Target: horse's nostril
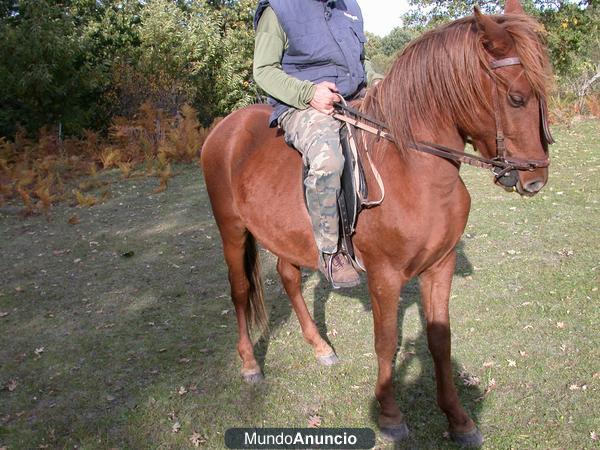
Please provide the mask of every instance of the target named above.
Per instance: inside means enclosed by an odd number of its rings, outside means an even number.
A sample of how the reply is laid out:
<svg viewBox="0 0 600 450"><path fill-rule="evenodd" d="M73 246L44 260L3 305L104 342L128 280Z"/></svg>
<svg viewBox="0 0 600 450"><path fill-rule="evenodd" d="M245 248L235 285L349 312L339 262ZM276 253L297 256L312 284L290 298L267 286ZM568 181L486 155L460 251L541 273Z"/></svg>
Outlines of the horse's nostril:
<svg viewBox="0 0 600 450"><path fill-rule="evenodd" d="M542 188L544 186L545 182L541 180L537 180L525 184L524 186L524 190L530 193L535 193L539 192Z"/></svg>

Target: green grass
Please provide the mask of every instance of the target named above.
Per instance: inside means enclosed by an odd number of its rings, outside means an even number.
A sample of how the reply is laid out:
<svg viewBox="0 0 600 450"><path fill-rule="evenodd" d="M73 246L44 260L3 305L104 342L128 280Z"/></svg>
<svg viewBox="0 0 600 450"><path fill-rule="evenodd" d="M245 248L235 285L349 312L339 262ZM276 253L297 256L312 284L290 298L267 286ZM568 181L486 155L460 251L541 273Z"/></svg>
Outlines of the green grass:
<svg viewBox="0 0 600 450"><path fill-rule="evenodd" d="M116 171L101 175L111 181L112 199L88 210L57 205L49 222L42 217L20 218L14 205L0 208L1 251L0 270L0 314L0 357L0 446L9 448L192 448L190 438L195 431L202 436L202 448L222 448L225 429L236 426L307 426L309 415L319 414L325 427L375 427L377 408L373 393L376 374L370 306L365 286L345 293L333 293L316 274L305 273L305 294L311 311L341 358L341 364L331 368L318 367L309 346L304 343L294 314L277 278L272 255L262 252L271 334L256 345L267 380L258 387L244 385L239 378L235 320L218 236L198 169L182 165L165 194L151 194L155 181L143 179L121 181ZM589 432L599 433L599 294L599 122L593 121L555 129L559 143L552 148L551 181L540 195L527 200L494 187L487 173L466 166L461 171L474 201L468 227L459 247L459 263L452 290L453 362L462 400L486 437L485 448L549 449L599 448ZM401 348L396 365L396 395L411 428L411 438L396 448L454 448L443 436L447 421L435 404L433 370L424 335L417 285L413 282L404 290L401 311ZM457 373L463 370L480 379L479 386L464 386ZM81 218L77 226L66 224L74 212ZM481 399L492 378L497 386ZM395 448L378 438L378 448ZM13 391L6 389L11 379L17 383ZM178 432L172 432L176 421L182 426Z"/></svg>

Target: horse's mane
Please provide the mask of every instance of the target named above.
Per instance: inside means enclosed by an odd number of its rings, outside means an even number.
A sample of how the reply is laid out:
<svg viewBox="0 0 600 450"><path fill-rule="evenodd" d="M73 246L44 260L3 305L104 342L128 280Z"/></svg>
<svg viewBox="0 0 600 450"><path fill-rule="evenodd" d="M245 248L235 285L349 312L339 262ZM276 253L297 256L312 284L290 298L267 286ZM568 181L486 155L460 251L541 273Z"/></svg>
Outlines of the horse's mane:
<svg viewBox="0 0 600 450"><path fill-rule="evenodd" d="M399 152L404 153L413 140L413 131L417 125L433 129L457 123L462 129L469 129L480 121L475 113L476 109L491 111L492 107L486 98L480 76L482 67L490 73L495 74L489 67L489 56L485 50L478 34L474 16L470 16L429 31L408 45L393 64L384 80L370 91L363 103L363 110L387 123L395 138ZM507 31L514 41L516 51L522 62L523 71L535 95L544 97L551 80L551 70L546 50L540 39L541 25L533 19L523 15L490 16Z"/></svg>

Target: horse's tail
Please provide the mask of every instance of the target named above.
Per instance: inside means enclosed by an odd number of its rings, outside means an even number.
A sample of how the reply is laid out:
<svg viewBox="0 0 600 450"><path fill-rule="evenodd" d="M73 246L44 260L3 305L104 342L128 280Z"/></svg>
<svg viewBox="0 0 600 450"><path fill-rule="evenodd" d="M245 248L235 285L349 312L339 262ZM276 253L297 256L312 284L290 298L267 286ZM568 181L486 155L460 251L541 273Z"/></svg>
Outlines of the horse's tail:
<svg viewBox="0 0 600 450"><path fill-rule="evenodd" d="M244 268L247 279L249 283L249 301L246 307L246 314L250 328L254 328L259 330L260 334L265 334L268 330L268 320L265 308L262 279L261 278L260 260L255 239L251 233L247 232L246 236L244 258Z"/></svg>

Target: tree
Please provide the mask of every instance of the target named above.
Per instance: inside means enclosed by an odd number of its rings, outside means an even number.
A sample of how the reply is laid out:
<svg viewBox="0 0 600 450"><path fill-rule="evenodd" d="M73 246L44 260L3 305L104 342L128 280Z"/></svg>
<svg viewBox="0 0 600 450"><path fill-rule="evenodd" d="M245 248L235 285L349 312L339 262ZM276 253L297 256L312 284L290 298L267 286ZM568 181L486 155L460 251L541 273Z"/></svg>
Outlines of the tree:
<svg viewBox="0 0 600 450"><path fill-rule="evenodd" d="M544 26L547 43L554 69L562 86L570 85L574 91L586 86L585 91L592 84L587 81L599 79L593 77L599 72L600 62L600 0L524 0L523 5L526 11L538 19ZM420 29L430 28L444 22L472 14L473 7L479 3L475 0L410 0L411 9L405 17L405 21L411 28ZM503 8L503 2L495 0L481 3L482 10L489 13L500 13Z"/></svg>
<svg viewBox="0 0 600 450"><path fill-rule="evenodd" d="M253 44L252 17L255 3L251 0L244 0L233 2L206 2L198 0L177 1L165 0L149 0L142 7L133 34L137 43L127 46L128 50L120 53L118 58L113 57L112 70L112 84L109 97L115 114L130 116L146 101L170 113L176 113L184 103L190 103L196 108L203 123L210 123L215 116L229 113L233 109L247 104L254 98L249 85L251 73Z"/></svg>
<svg viewBox="0 0 600 450"><path fill-rule="evenodd" d="M176 113L186 101L197 108L203 123L210 123L215 116L229 113L232 109L250 104L256 95L251 83L252 58L254 37L252 22L255 4L253 0L0 0L0 135L12 136L19 122L33 133L43 126L61 123L66 134L78 133L85 128L106 129L114 115L132 116L144 102L148 101L166 113Z"/></svg>
<svg viewBox="0 0 600 450"><path fill-rule="evenodd" d="M499 14L503 11L504 1L496 0L479 1L475 0L409 0L410 9L404 18L404 22L411 27L429 27L472 14L474 6L478 6L484 12L490 14ZM521 0L525 11L538 17L541 11L557 11L570 5L578 8L584 10L593 5L598 3L598 0Z"/></svg>
<svg viewBox="0 0 600 450"><path fill-rule="evenodd" d="M383 73L387 71L397 56L411 40L418 36L419 33L416 30L402 27L395 27L389 34L382 38L367 32L367 37L366 52L371 61L378 72Z"/></svg>
<svg viewBox="0 0 600 450"><path fill-rule="evenodd" d="M84 49L82 43L76 38L74 21L65 9L46 0L22 0L12 16L3 20L0 30L0 101L2 105L0 112L0 134L12 136L18 121L33 131L47 124L63 123L68 131L76 131L86 124L89 114L84 100L89 92L94 89L96 78L92 70L85 62Z"/></svg>
<svg viewBox="0 0 600 450"><path fill-rule="evenodd" d="M251 84L254 41L253 19L255 7L255 0L239 0L232 5L221 9L222 18L224 26L222 34L221 50L216 67L215 80L219 98L217 111L218 115L224 115L234 109L246 106L256 98L256 88Z"/></svg>
<svg viewBox="0 0 600 450"><path fill-rule="evenodd" d="M17 0L0 0L0 18L5 18L13 16L17 11L18 9L18 4Z"/></svg>
<svg viewBox="0 0 600 450"><path fill-rule="evenodd" d="M572 3L562 2L557 9L546 9L539 12L538 17L548 31L547 35L548 45L555 71L560 77L578 76L585 72L594 68L600 61L600 55L598 51L600 44L599 26L600 20L600 10L598 2L590 3L584 6Z"/></svg>

